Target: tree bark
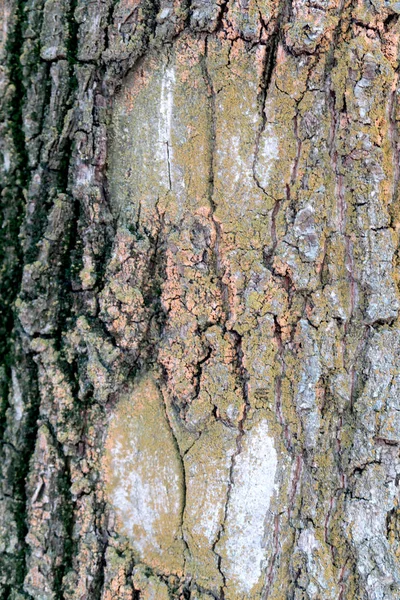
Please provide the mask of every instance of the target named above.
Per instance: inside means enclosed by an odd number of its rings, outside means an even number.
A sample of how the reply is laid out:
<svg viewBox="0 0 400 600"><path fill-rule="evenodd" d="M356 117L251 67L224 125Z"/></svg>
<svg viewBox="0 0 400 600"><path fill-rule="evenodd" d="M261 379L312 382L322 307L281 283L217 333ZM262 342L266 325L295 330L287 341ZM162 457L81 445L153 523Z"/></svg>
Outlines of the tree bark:
<svg viewBox="0 0 400 600"><path fill-rule="evenodd" d="M0 232L1 469L0 516L0 598L14 600L211 599L398 600L400 591L400 444L399 197L399 3L338 0L322 3L276 0L181 0L1 0L0 154L2 221Z"/></svg>

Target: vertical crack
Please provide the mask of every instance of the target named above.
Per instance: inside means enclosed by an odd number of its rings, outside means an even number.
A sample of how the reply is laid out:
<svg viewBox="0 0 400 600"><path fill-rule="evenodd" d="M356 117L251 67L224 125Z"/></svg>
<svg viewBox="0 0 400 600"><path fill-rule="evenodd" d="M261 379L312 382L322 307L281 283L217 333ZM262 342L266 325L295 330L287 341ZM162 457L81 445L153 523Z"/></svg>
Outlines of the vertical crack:
<svg viewBox="0 0 400 600"><path fill-rule="evenodd" d="M282 331L277 317L274 315L274 336L277 346L277 358L281 368L281 374L276 376L275 381L275 403L276 413L278 417L278 421L282 428L287 449L290 453L293 449L293 446L289 428L283 416L281 399L282 391L282 382L285 377L285 372L286 368L284 358L284 346L282 338Z"/></svg>
<svg viewBox="0 0 400 600"><path fill-rule="evenodd" d="M8 29L5 47L9 81L14 90L14 94L9 98L8 93L2 100L2 108L6 113L5 119L6 125L11 134L11 144L10 155L15 155L15 168L5 173L0 184L1 196L0 251L0 261L3 266L0 282L0 301L2 308L0 312L0 352L1 362L5 372L0 381L1 402L0 409L0 440L4 436L6 425L6 412L8 405L8 397L11 381L11 366L14 360L13 354L14 303L19 291L22 273L22 250L19 236L24 210L24 190L29 182L28 157L23 130L23 116L22 111L26 93L20 59L23 43L23 2L18 2L15 9L13 26Z"/></svg>
<svg viewBox="0 0 400 600"><path fill-rule="evenodd" d="M224 27L224 19L228 12L229 6L229 0L222 0L219 4L219 14L218 12L215 28L215 32L223 31Z"/></svg>
<svg viewBox="0 0 400 600"><path fill-rule="evenodd" d="M296 153L293 165L290 183L292 187L296 181L298 172L298 168L300 160L302 145L302 141L299 135L298 128L298 105L300 101L296 102L296 113L293 119L294 135L296 142Z"/></svg>
<svg viewBox="0 0 400 600"><path fill-rule="evenodd" d="M1 378L0 436L4 445L12 442L18 450L12 458L4 460L5 482L9 478L12 483L12 497L7 501L13 522L9 523L11 535L16 538L15 548L9 555L1 551L0 568L8 577L8 584L0 592L5 596L12 591L21 591L26 574L26 555L27 547L25 539L28 530L27 519L27 494L25 482L29 469L29 462L35 446L39 401L37 367L30 352L24 351L19 335L14 304L20 290L23 267L23 251L20 231L24 216L25 200L24 196L31 176L23 124L23 110L26 99L27 85L21 58L24 48L24 35L26 27L26 2L19 0L13 4L5 46L7 61L5 66L9 81L8 92L2 100L2 107L4 124L10 135L9 149L12 159L1 183L1 199L2 209L0 233L0 260L2 264L0 298L2 307L0 317L0 347L1 365L4 369ZM11 422L13 411L7 416L8 398L12 391L11 369L14 364L23 388L24 413L19 426Z"/></svg>
<svg viewBox="0 0 400 600"><path fill-rule="evenodd" d="M393 166L394 170L393 174L392 195L392 204L397 206L399 195L400 166L399 153L399 135L396 116L396 112L398 107L398 86L399 74L396 70L389 99L388 107L389 125L389 138L391 143L393 156ZM392 214L392 222L394 219L394 215Z"/></svg>
<svg viewBox="0 0 400 600"><path fill-rule="evenodd" d="M328 97L328 104L331 116L331 127L329 143L329 152L331 159L332 168L335 178L335 195L337 200L338 218L339 232L343 237L345 241L346 267L350 290L350 321L352 320L356 306L357 300L357 286L354 274L354 264L352 244L351 238L346 231L347 227L347 206L345 198L345 192L344 177L340 169L338 152L336 142L337 132L339 125L339 119L336 107L336 94L331 88ZM345 334L347 331L349 322L345 322Z"/></svg>
<svg viewBox="0 0 400 600"><path fill-rule="evenodd" d="M266 103L273 75L276 65L279 36L279 23L277 29L270 39L268 45L265 49L265 53L263 65L263 70L260 85L259 102L261 117L261 122L256 135L254 157L252 167L253 178L257 187L261 190L263 194L270 197L270 195L262 185L259 180L256 170L260 148L261 139L266 127L267 122L266 107Z"/></svg>
<svg viewBox="0 0 400 600"><path fill-rule="evenodd" d="M266 600L268 598L274 578L274 569L279 552L279 544L280 522L280 514L276 514L274 518L274 523L273 546L273 550L267 573L266 584L264 589L262 593L262 600Z"/></svg>
<svg viewBox="0 0 400 600"><path fill-rule="evenodd" d="M165 142L166 146L167 163L168 173L169 191L173 190L172 189L171 170L170 150L168 141Z"/></svg>
<svg viewBox="0 0 400 600"><path fill-rule="evenodd" d="M272 242L271 247L264 253L264 262L267 268L272 270L273 258L277 246L276 223L277 216L281 207L282 201L272 196L261 183L257 174L257 165L259 156L261 140L266 128L267 123L266 104L273 76L276 67L278 44L279 44L281 15L277 20L275 31L270 38L268 44L265 49L265 54L263 64L263 70L260 85L259 101L261 120L258 130L256 134L255 143L254 156L252 166L252 173L253 179L258 189L266 196L274 201L274 204L271 215L271 238ZM260 14L262 26L265 28Z"/></svg>
<svg viewBox="0 0 400 600"><path fill-rule="evenodd" d="M185 552L183 554L184 572L187 558L191 554L189 546L184 534L184 520L186 508L187 496L187 480L185 462L185 456L189 450L182 454L179 443L172 424L167 407L162 388L159 385L159 393L163 399L163 403L165 418L170 430L174 445L180 460L182 479L182 505L180 513L180 525L181 537L185 547Z"/></svg>
<svg viewBox="0 0 400 600"><path fill-rule="evenodd" d="M392 195L391 201L388 209L390 217L390 226L397 236L397 245L394 255L394 265L398 270L400 259L400 238L397 231L396 222L398 220L399 204L400 161L400 143L398 126L398 122L396 117L396 113L398 109L398 93L399 73L397 68L394 78L388 104L389 130L389 139L391 144L393 157L393 172Z"/></svg>
<svg viewBox="0 0 400 600"><path fill-rule="evenodd" d="M223 280L225 273L221 258L220 249L222 234L221 227L215 216L216 205L214 198L214 164L216 148L216 95L211 76L208 70L208 37L206 37L203 67L203 76L209 92L210 112L210 151L209 174L209 186L208 193L211 210L211 218L216 231L216 239L214 248L216 276L220 285L225 318L223 325L223 331L230 317L229 287ZM238 377L244 402L242 415L238 423L238 433L236 439L236 449L232 456L231 460L226 498L223 517L216 537L211 549L217 558L217 567L222 579L222 585L220 591L220 600L225 600L226 577L222 568L222 556L218 553L216 548L224 532L228 514L229 503L234 482L234 472L237 456L242 452L242 441L245 434L244 426L250 406L248 398L248 375L243 360L242 337L236 330L230 330L234 337L235 343Z"/></svg>
<svg viewBox="0 0 400 600"><path fill-rule="evenodd" d="M236 361L238 372L238 381L241 387L244 402L242 415L238 423L238 433L236 437L236 449L231 458L231 462L229 472L228 484L223 516L216 538L213 544L212 549L217 558L217 564L218 570L222 578L223 583L220 590L220 600L225 600L226 577L222 568L222 556L217 552L216 547L220 541L225 529L228 516L228 512L232 489L234 485L234 474L237 457L241 454L243 447L243 439L245 435L245 424L250 408L250 404L248 394L248 384L249 376L244 364L242 343L243 339L241 335L234 330L231 331L235 339L236 357Z"/></svg>
<svg viewBox="0 0 400 600"><path fill-rule="evenodd" d="M18 586L22 589L27 570L26 560L27 550L26 536L28 532L28 526L27 511L28 499L26 485L26 481L29 471L31 457L34 452L38 427L37 422L39 415L40 400L38 380L38 368L31 354L19 356L22 366L22 371L26 377L26 381L29 382L29 394L25 404L25 418L23 426L23 443L21 444L20 451L16 458L16 462L13 475L14 479L13 493L15 502L14 509L14 515L19 543L19 547L13 563L15 569L14 574L16 586Z"/></svg>
<svg viewBox="0 0 400 600"><path fill-rule="evenodd" d="M208 196L211 212L210 217L215 229L216 235L214 248L215 266L216 275L221 292L224 317L223 327L229 319L230 314L229 293L229 288L224 282L225 269L222 263L220 250L222 237L221 225L215 216L216 208L214 197L215 180L214 167L216 148L216 94L207 64L209 52L208 45L208 36L206 36L204 42L204 59L202 63L203 75L208 91L210 113L210 126L209 135L210 145L209 156L208 189Z"/></svg>
<svg viewBox="0 0 400 600"><path fill-rule="evenodd" d="M70 458L65 452L63 446L59 441L53 426L50 421L46 419L46 425L49 432L55 449L59 457L63 464L63 469L58 474L58 490L61 497L63 497L63 501L58 514L62 526L63 548L63 555L58 557L59 561L54 571L54 595L57 600L64 600L63 585L63 579L72 566L73 552L73 541L72 537L74 524L74 512L75 504L72 498L71 489L72 482Z"/></svg>

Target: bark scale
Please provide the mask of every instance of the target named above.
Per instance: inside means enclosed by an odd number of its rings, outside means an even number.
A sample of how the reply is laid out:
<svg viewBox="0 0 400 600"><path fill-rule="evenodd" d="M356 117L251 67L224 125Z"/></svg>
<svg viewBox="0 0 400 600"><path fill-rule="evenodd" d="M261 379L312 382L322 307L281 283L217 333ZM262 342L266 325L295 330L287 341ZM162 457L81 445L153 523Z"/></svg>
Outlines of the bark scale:
<svg viewBox="0 0 400 600"><path fill-rule="evenodd" d="M2 0L1 5L1 272L1 425L0 598L72 600L151 599L398 599L400 586L399 487L400 482L398 224L399 143L398 74L399 7L396 3L340 2L227 1L159 2L152 0Z"/></svg>

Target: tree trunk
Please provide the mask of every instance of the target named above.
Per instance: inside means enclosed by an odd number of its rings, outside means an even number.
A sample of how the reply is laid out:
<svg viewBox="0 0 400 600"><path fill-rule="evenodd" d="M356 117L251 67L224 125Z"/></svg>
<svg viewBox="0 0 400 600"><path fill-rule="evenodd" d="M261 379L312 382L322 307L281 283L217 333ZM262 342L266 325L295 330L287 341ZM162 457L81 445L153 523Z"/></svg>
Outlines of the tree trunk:
<svg viewBox="0 0 400 600"><path fill-rule="evenodd" d="M400 592L400 483L399 164L398 3L337 0L322 3L276 0L160 0L1 0L1 176L0 283L1 389L0 598L14 600L213 599L398 600Z"/></svg>

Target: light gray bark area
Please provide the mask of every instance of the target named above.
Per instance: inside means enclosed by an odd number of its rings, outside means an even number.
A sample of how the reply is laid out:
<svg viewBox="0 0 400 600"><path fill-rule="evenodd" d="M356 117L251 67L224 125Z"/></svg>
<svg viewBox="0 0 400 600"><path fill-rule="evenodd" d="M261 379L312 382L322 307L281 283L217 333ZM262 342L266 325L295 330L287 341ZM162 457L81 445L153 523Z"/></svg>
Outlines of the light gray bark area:
<svg viewBox="0 0 400 600"><path fill-rule="evenodd" d="M397 600L400 593L400 541L399 270L398 3L338 2L227 1L157 2L150 0L0 0L0 169L2 224L0 232L1 372L0 599L77 600L196 599Z"/></svg>

